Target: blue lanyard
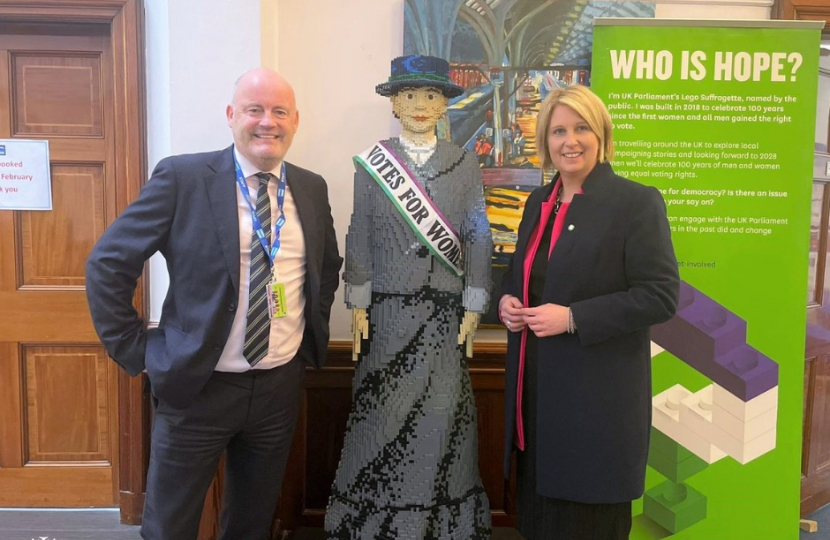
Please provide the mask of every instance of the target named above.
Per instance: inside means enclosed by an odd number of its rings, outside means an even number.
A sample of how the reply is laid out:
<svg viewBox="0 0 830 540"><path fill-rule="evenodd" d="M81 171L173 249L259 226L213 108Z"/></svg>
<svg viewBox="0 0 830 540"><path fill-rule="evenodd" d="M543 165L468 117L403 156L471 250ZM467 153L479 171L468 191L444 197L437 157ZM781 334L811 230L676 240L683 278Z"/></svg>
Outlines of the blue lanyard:
<svg viewBox="0 0 830 540"><path fill-rule="evenodd" d="M280 248L280 232L286 221L283 210L286 187L286 169L284 161L282 164L277 192L277 198L279 213L275 226L273 241L270 247L261 223L251 199L248 186L239 164L234 155L234 161L237 181L243 197L248 204L251 211L253 229L256 234L265 253L269 259L269 265L273 270L275 258Z"/></svg>

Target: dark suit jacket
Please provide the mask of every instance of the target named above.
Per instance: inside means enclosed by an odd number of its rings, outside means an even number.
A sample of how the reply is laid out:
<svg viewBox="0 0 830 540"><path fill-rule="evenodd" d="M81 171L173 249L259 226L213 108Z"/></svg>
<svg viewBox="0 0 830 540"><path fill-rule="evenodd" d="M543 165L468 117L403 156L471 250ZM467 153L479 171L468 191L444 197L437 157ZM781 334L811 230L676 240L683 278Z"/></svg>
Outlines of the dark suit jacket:
<svg viewBox="0 0 830 540"><path fill-rule="evenodd" d="M537 492L544 496L589 503L615 503L637 499L643 491L651 418L650 326L668 320L676 310L679 279L664 202L658 190L635 183L614 174L609 163L598 164L583 183L583 194L574 196L566 217L566 223L550 257L542 301L571 307L578 333L539 338L537 424ZM541 205L552 193L554 182L531 193L520 224L515 254L503 282L504 292L522 299L523 263L531 234L540 219ZM520 333L508 332L508 353L506 371L506 432L505 475L508 471L514 440Z"/></svg>
<svg viewBox="0 0 830 540"><path fill-rule="evenodd" d="M237 305L240 276L239 229L233 151L231 147L221 151L169 157L160 162L139 196L103 234L92 251L86 266L86 287L93 323L109 355L133 376L146 368L155 396L176 407L186 407L201 390L213 372L229 334ZM305 333L298 355L307 364L318 367L324 362L329 334L328 322L342 260L339 256L325 181L319 175L286 163L287 182L298 210L306 246ZM170 282L158 328L147 331L132 304L136 283L148 258L158 250L166 259Z"/></svg>

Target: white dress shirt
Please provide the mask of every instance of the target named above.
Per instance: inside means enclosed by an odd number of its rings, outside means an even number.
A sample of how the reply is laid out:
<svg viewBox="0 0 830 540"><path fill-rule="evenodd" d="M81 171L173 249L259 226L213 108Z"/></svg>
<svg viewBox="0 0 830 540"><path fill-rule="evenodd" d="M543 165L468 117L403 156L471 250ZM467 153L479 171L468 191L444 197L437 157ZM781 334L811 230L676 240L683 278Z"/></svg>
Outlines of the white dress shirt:
<svg viewBox="0 0 830 540"><path fill-rule="evenodd" d="M243 196L235 179L239 226L240 258L240 274L238 306L228 339L216 367L216 371L243 372L252 369L270 369L289 362L296 354L302 341L305 325L303 310L305 305L304 288L306 264L305 244L300 221L291 191L287 185L283 207L285 222L280 234L280 248L275 258L277 280L285 286L287 314L283 317L271 319L268 354L252 368L243 355L249 298L249 283L253 228L250 205ZM255 175L260 172L270 172L274 176L267 186L271 205L272 240L274 236L274 227L279 215L277 200L278 179L283 163L279 163L272 171L261 171L234 148L234 154L246 179L250 200L255 204L260 181ZM253 249L263 249L258 242Z"/></svg>

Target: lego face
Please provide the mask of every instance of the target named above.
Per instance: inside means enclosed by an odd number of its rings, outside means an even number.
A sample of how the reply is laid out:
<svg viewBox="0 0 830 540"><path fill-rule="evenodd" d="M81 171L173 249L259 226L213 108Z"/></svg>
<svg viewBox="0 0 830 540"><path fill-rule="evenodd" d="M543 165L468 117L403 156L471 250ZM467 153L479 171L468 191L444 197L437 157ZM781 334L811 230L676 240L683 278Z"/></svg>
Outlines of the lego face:
<svg viewBox="0 0 830 540"><path fill-rule="evenodd" d="M233 132L234 144L238 151L263 171L270 171L283 159L291 144L299 122L299 115L296 109L293 91L286 81L274 73L260 72L242 78L238 83L232 104L227 107L227 121Z"/></svg>
<svg viewBox="0 0 830 540"><path fill-rule="evenodd" d="M549 154L554 167L560 172L563 177L569 177L581 180L585 178L598 162L599 139L584 119L570 107L560 104L555 107L552 113L548 130L547 141Z"/></svg>
<svg viewBox="0 0 830 540"><path fill-rule="evenodd" d="M408 88L403 89L391 97L393 113L400 121L404 131L422 134L434 131L438 121L447 109L447 99L438 89L430 87Z"/></svg>

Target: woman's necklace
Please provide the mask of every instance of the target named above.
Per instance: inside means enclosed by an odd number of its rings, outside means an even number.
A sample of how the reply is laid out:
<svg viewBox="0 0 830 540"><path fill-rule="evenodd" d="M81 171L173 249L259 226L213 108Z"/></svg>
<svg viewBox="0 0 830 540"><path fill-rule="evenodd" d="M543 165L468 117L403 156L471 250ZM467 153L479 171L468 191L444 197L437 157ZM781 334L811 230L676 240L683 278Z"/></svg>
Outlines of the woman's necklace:
<svg viewBox="0 0 830 540"><path fill-rule="evenodd" d="M557 191L553 212L554 215L558 214L561 204L562 191L562 187L561 185Z"/></svg>

